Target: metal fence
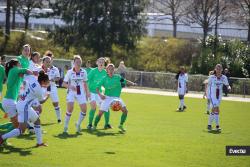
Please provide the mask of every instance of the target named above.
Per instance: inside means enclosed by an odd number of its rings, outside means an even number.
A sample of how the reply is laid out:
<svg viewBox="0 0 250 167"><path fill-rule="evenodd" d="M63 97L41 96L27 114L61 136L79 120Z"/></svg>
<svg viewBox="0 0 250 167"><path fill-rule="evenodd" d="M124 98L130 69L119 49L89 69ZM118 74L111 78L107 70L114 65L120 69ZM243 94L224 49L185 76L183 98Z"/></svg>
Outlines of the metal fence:
<svg viewBox="0 0 250 167"><path fill-rule="evenodd" d="M174 91L176 90L176 80L175 78L176 74L172 73L153 72L133 71L127 71L126 73L126 77L127 79L135 82L141 87L157 88L162 89L166 89ZM232 89L230 92L232 94L236 94L245 96L246 95L250 95L250 79L248 78L238 78L232 77L228 79ZM189 75L189 78L188 87L190 91L194 91L199 92L204 91L204 86L203 82L208 78L208 76L202 75Z"/></svg>
<svg viewBox="0 0 250 167"><path fill-rule="evenodd" d="M167 89L171 91L175 91L176 89L176 80L175 78L176 74L172 73L154 72L150 72L138 71L128 70L126 73L126 79L130 80L137 83L140 87L156 88L163 89ZM231 77L229 80L230 86L231 84L232 89L230 93L232 94L236 94L244 96L249 95L250 95L250 79L248 78L237 78ZM188 86L190 91L194 91L199 92L204 91L204 85L203 83L206 78L207 80L207 76L203 75L189 75L189 82ZM58 67L59 67L63 70L65 65L71 66L71 62L70 60L58 59L54 59L54 64ZM7 56L7 60L12 59L10 58L14 58L17 56Z"/></svg>

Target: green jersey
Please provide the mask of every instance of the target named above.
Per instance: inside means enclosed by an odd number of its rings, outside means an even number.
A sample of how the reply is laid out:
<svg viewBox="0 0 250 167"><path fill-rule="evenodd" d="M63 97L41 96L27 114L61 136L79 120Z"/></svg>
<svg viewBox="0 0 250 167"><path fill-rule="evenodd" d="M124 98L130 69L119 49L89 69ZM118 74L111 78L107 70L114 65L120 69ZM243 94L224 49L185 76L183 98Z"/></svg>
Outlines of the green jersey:
<svg viewBox="0 0 250 167"><path fill-rule="evenodd" d="M88 75L92 70L94 68L89 67L87 68L85 68L85 69Z"/></svg>
<svg viewBox="0 0 250 167"><path fill-rule="evenodd" d="M9 72L8 74L7 85L7 89L6 93L5 98L10 99L17 100L18 95L22 81L22 76L21 78L20 74L24 74L28 71L27 70L26 68L13 67Z"/></svg>
<svg viewBox="0 0 250 167"><path fill-rule="evenodd" d="M24 68L28 69L29 67L29 59L26 57L22 55L21 55L17 57L18 60L21 65L22 68Z"/></svg>
<svg viewBox="0 0 250 167"><path fill-rule="evenodd" d="M100 71L99 71L97 67L95 68L93 68L88 74L88 86L91 93L96 93L96 89L98 85L98 84L103 78L107 76L107 73L105 69L104 69ZM101 91L101 87L98 87L100 91Z"/></svg>
<svg viewBox="0 0 250 167"><path fill-rule="evenodd" d="M97 86L97 87L100 91L100 88L102 85L105 89L105 95L113 97L120 97L121 92L122 88L122 84L126 85L126 80L121 77L120 75L116 74L115 74L111 77L107 75L101 80Z"/></svg>
<svg viewBox="0 0 250 167"><path fill-rule="evenodd" d="M5 70L3 66L1 64L0 66L0 92L2 92L4 79L5 77Z"/></svg>

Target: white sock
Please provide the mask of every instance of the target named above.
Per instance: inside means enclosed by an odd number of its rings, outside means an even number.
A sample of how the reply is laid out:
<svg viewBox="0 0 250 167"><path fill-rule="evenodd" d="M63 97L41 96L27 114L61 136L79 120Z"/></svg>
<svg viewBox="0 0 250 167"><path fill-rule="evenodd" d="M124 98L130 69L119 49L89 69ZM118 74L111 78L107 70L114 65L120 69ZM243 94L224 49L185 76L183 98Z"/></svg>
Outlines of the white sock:
<svg viewBox="0 0 250 167"><path fill-rule="evenodd" d="M68 128L69 121L71 116L71 114L72 113L66 112L65 119L64 127L67 128Z"/></svg>
<svg viewBox="0 0 250 167"><path fill-rule="evenodd" d="M61 120L61 113L59 105L58 107L55 107L56 117L57 115L57 120Z"/></svg>
<svg viewBox="0 0 250 167"><path fill-rule="evenodd" d="M180 108L183 108L184 106L184 99L180 99Z"/></svg>
<svg viewBox="0 0 250 167"><path fill-rule="evenodd" d="M208 125L212 125L212 123L214 119L214 113L212 111L209 116L209 118Z"/></svg>
<svg viewBox="0 0 250 167"><path fill-rule="evenodd" d="M215 118L216 126L219 126L219 113L217 112L216 111L214 116Z"/></svg>
<svg viewBox="0 0 250 167"><path fill-rule="evenodd" d="M42 132L40 126L41 125L35 125L34 127L37 141L37 144L42 144Z"/></svg>
<svg viewBox="0 0 250 167"><path fill-rule="evenodd" d="M82 112L80 112L79 117L77 124L79 126L80 126L82 122L86 115L86 113Z"/></svg>
<svg viewBox="0 0 250 167"><path fill-rule="evenodd" d="M11 131L3 135L2 134L2 139L5 139L3 140L10 138L18 136L21 134L21 130L19 128L15 128L17 129L14 129Z"/></svg>

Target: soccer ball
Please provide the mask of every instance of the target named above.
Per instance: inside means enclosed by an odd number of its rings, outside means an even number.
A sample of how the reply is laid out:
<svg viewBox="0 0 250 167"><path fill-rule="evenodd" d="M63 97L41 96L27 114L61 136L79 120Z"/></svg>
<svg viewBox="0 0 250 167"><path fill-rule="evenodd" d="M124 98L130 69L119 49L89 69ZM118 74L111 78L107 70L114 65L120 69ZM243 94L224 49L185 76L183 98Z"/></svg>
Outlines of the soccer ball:
<svg viewBox="0 0 250 167"><path fill-rule="evenodd" d="M111 104L111 108L113 111L117 111L121 110L122 106L119 100L114 100Z"/></svg>

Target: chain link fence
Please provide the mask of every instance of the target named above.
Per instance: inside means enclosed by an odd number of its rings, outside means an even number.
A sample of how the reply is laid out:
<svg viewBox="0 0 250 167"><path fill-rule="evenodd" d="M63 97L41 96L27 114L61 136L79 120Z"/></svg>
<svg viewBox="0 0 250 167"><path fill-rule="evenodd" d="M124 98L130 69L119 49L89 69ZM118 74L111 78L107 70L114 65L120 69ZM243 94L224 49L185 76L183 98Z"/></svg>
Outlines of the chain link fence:
<svg viewBox="0 0 250 167"><path fill-rule="evenodd" d="M126 77L127 79L137 83L139 87L145 87L154 88L165 89L173 91L177 90L176 89L176 81L175 76L177 75L173 73L153 72L133 71L127 71L126 73ZM232 89L229 94L236 94L246 96L246 95L250 95L250 79L248 78L238 78L232 77L228 79ZM200 92L204 91L204 86L203 82L208 78L208 76L202 75L189 75L189 78L188 87L190 91Z"/></svg>

